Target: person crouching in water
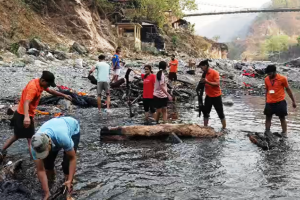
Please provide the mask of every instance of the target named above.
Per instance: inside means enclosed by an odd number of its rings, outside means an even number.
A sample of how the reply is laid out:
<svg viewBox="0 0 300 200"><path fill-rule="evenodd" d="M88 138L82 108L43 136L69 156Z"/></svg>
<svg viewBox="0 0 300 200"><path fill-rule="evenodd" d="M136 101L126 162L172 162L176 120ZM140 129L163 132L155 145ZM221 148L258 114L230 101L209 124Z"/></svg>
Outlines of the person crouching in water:
<svg viewBox="0 0 300 200"><path fill-rule="evenodd" d="M153 73L152 71L152 67L149 65L145 65L144 70L145 70L145 74L142 74L133 70L132 70L135 74L140 75L143 81L143 102L145 114L145 119L146 125L149 121L149 110L153 116L154 120L155 118L155 112L153 96L154 91L154 87L156 79L156 77Z"/></svg>
<svg viewBox="0 0 300 200"><path fill-rule="evenodd" d="M279 117L280 121L281 121L282 131L282 137L286 138L287 136L287 127L286 116L288 115L287 110L287 103L285 99L285 89L292 101L292 105L294 109L295 108L297 107L293 94L289 86L288 82L287 77L277 74L275 65L270 65L266 68L265 72L268 76L265 78L266 96L266 103L264 113L266 116L266 123L265 121L266 132L270 131L272 117L274 114Z"/></svg>
<svg viewBox="0 0 300 200"><path fill-rule="evenodd" d="M166 70L167 64L165 61L161 61L159 64L159 70L156 76L155 86L154 87L154 91L153 95L154 95L155 108L157 109L156 116L156 120L157 124L159 121L160 115L162 112L163 118L163 122L166 123L167 121L167 106L168 100L172 101L172 97L167 91L167 82L164 74L163 71Z"/></svg>
<svg viewBox="0 0 300 200"><path fill-rule="evenodd" d="M75 119L71 117L61 117L59 118L54 118L50 120L43 124L37 132L32 136L31 151L32 156L34 161L36 165L38 178L41 183L44 194L44 200L49 199L50 193L48 183L48 178L53 179L55 174L54 168L55 166L55 160L60 150L63 149L64 153L62 165L63 172L65 176L65 182L64 184L67 188L70 196L72 189L72 183L73 179L76 169L76 153L80 139L80 129L79 122Z"/></svg>
<svg viewBox="0 0 300 200"><path fill-rule="evenodd" d="M208 60L203 60L205 61L201 61L199 65L201 69L205 72L206 72L206 77L201 79L201 83L205 83L205 90L206 96L204 106L204 126L208 126L209 118L212 107L213 105L218 115L221 120L222 125L222 129L226 129L226 122L224 113L223 108L222 98L221 95L222 95L220 87L220 78L219 73L215 70L210 68L209 65Z"/></svg>

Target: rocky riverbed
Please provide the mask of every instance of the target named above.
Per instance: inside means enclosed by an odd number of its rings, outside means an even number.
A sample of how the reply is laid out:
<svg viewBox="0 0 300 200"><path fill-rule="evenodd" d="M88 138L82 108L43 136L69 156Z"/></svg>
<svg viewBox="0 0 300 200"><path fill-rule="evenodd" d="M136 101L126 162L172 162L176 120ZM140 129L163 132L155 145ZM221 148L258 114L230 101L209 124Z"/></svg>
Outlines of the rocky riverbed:
<svg viewBox="0 0 300 200"><path fill-rule="evenodd" d="M74 198L79 199L110 199L114 200L125 199L155 199L180 200L203 199L267 199L274 198L299 199L300 193L296 188L300 183L298 178L299 152L299 142L300 138L297 134L300 129L298 122L300 118L299 112L289 107L289 132L290 138L279 147L267 152L262 151L252 144L246 136L249 132L263 132L264 128L263 122L265 118L262 114L264 102L263 78L255 78L243 76L241 69L234 69L238 61L214 60L211 65L221 73L221 86L226 99L231 99L233 106L224 107L230 133L220 139L190 139L175 145L159 140L102 141L99 136L100 128L104 126L117 126L139 124L143 124L143 111L141 106L134 106L135 118L129 118L129 112L127 107L113 108L113 114L99 116L96 108L80 108L76 107L65 113L74 117L80 121L82 132L82 136L78 154L78 166L74 188ZM20 95L23 88L29 80L40 76L43 70L53 71L57 78L57 84L66 86L95 96L95 91L89 91L93 86L87 79L82 77L87 75L90 68L96 61L96 56L89 55L84 57L75 54L66 54L66 58L60 60L55 57L50 59L42 55L37 56L26 54L19 58L7 52L1 55L0 68L1 75L0 84L0 105L6 106L14 104ZM16 187L22 186L28 193L17 190L8 191L0 185L0 199L41 199L42 192L35 173L33 163L30 159L25 141L18 141L9 149L7 161L15 161L23 157L22 169L12 180ZM180 103L176 106L180 116L176 123L202 123L195 109L196 102L192 99L191 101ZM193 90L202 72L196 70L196 76L187 74L187 68L188 58L180 58L179 77L185 81L192 83L189 89ZM159 61L170 59L166 57L145 57L141 60L124 59L127 67L139 69L148 62L156 67ZM288 76L293 87L299 87L299 68L287 67L280 64L279 71ZM51 194L57 193L62 183L62 176L59 157L56 167L57 171L57 179L52 185ZM5 119L1 124L0 145L13 133ZM215 112L213 110L211 124L216 130L221 127L220 123ZM37 128L50 117L41 117L36 120ZM274 119L274 130L280 131L280 125L278 120ZM245 66L264 66L268 63L250 63ZM295 91L296 99L300 99L299 93ZM123 68L122 75L127 71ZM30 58L30 62L25 61Z"/></svg>

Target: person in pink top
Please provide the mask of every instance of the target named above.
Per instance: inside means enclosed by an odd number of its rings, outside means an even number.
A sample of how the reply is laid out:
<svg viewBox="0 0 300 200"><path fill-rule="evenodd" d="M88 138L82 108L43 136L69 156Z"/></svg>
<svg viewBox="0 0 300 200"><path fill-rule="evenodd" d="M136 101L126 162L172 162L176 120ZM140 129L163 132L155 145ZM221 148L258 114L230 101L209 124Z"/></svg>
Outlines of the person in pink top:
<svg viewBox="0 0 300 200"><path fill-rule="evenodd" d="M154 91L153 95L154 95L155 108L157 109L156 116L156 120L157 124L159 121L160 115L162 112L163 118L163 122L166 123L167 119L167 106L168 100L172 101L172 97L167 91L167 82L164 74L163 73L164 70L166 70L167 64L165 61L161 61L159 64L159 70L156 76L156 79L154 87Z"/></svg>

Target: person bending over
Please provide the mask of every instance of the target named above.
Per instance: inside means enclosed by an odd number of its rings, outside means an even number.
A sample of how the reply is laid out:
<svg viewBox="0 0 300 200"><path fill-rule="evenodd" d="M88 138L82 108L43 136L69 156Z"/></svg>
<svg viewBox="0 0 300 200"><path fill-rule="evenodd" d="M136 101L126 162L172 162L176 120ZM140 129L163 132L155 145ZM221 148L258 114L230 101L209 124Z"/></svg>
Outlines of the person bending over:
<svg viewBox="0 0 300 200"><path fill-rule="evenodd" d="M64 153L62 165L62 169L65 176L65 182L64 184L67 188L70 196L72 190L71 186L76 169L76 153L80 139L80 128L79 124L77 120L71 117L62 117L58 118L54 118L48 121L42 125L38 131L34 134L32 138L31 149L31 153L35 163L37 170L38 179L40 180L44 194L44 200L48 199L50 195L48 184L48 176L56 174L55 173L54 169L55 165L55 160L60 150L63 149Z"/></svg>

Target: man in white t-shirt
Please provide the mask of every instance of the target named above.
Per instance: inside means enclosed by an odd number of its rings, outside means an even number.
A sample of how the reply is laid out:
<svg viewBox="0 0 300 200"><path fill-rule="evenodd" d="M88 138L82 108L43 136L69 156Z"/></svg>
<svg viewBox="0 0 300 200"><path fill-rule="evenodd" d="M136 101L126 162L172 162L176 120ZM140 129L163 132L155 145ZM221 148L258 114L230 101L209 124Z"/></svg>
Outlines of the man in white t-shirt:
<svg viewBox="0 0 300 200"><path fill-rule="evenodd" d="M109 80L110 82L109 76L110 66L105 61L105 56L103 55L101 55L98 57L99 61L95 67L94 67L90 70L89 75L92 74L97 68L97 85L98 103L98 108L100 113L101 111L101 94L104 89L107 96L107 112L110 112L110 93Z"/></svg>

